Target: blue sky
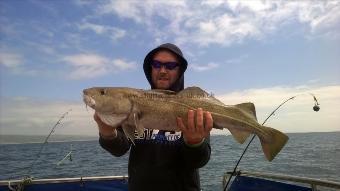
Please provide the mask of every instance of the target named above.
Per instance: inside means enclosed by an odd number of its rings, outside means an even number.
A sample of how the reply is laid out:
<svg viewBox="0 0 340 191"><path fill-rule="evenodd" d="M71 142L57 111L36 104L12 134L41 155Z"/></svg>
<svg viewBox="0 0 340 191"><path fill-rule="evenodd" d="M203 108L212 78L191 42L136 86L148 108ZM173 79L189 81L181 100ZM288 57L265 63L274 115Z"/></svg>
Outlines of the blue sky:
<svg viewBox="0 0 340 191"><path fill-rule="evenodd" d="M0 97L1 111L0 122L2 134L45 134L60 115L71 107L73 110L60 132L64 134L81 134L92 135L96 133L91 116L82 103L82 89L94 86L125 86L146 89L150 88L142 70L142 62L147 52L162 43L169 42L177 44L182 50L189 63L189 67L185 75L186 86L199 86L208 91L213 93L227 104L251 101L255 103L260 122L276 106L290 96L299 95L302 100L297 100L285 109L270 125L285 132L324 131L340 131L340 121L338 117L340 102L340 3L336 1L202 1L137 1L89 1L75 0L45 1L31 0L21 1L1 0L0 5L0 62L1 76ZM321 111L317 114L312 111L313 99L307 94L311 92L318 97L321 104Z"/></svg>

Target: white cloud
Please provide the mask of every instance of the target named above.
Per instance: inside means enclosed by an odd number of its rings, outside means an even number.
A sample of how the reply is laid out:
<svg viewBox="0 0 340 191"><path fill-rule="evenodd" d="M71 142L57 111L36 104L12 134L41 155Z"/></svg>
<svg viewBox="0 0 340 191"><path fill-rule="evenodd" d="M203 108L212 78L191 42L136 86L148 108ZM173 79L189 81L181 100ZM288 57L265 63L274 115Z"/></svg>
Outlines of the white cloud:
<svg viewBox="0 0 340 191"><path fill-rule="evenodd" d="M170 12L174 12L170 14L174 15L178 13L183 14L183 12L179 9L186 6L186 2L177 0L173 1L153 1L151 0L141 3L138 1L133 1L116 0L114 1L109 1L105 4L102 4L99 8L98 13L103 14L109 14L114 13L120 16L118 17L131 19L138 23L152 23L151 20L155 13L163 17L170 16L168 15ZM168 11L172 8L177 8L176 11Z"/></svg>
<svg viewBox="0 0 340 191"><path fill-rule="evenodd" d="M15 53L5 52L0 52L0 64L8 68L16 68L21 65L22 65L23 62L22 57L21 55Z"/></svg>
<svg viewBox="0 0 340 191"><path fill-rule="evenodd" d="M96 34L103 35L109 35L109 39L110 38L113 40L117 40L124 37L126 35L126 31L122 29L115 27L103 25L95 24L86 22L79 25L78 24L79 29L84 30L91 30L95 32Z"/></svg>
<svg viewBox="0 0 340 191"><path fill-rule="evenodd" d="M314 19L310 19L310 24L312 32L316 34L325 34L334 38L338 38L339 37L340 23L340 5L335 3L336 2L330 2L333 4L329 4L328 3L327 8L320 7L320 8L324 14L318 15ZM336 30L331 30L334 28Z"/></svg>
<svg viewBox="0 0 340 191"><path fill-rule="evenodd" d="M134 69L135 63L126 61L123 59L119 59L111 60L105 57L95 54L76 54L78 55L73 55L64 57L63 60L69 64L73 67L73 71L69 75L71 79L81 79L92 78L108 74L109 73L118 72L118 71Z"/></svg>
<svg viewBox="0 0 340 191"><path fill-rule="evenodd" d="M63 59L66 61L70 63L75 66L96 66L100 65L105 64L106 61L107 63L107 59L104 57L94 54L76 54L78 55L67 56Z"/></svg>
<svg viewBox="0 0 340 191"><path fill-rule="evenodd" d="M107 73L107 70L105 70L105 66L108 62L108 59L94 54L77 54L79 55L74 55L65 57L64 60L72 65L74 70L72 71L70 75L69 75L71 79L77 79L92 78L103 75Z"/></svg>
<svg viewBox="0 0 340 191"><path fill-rule="evenodd" d="M122 59L116 59L112 61L113 66L117 67L118 69L123 70L134 69L135 67L135 63L133 62L128 62Z"/></svg>
<svg viewBox="0 0 340 191"><path fill-rule="evenodd" d="M21 55L16 53L5 51L0 51L0 65L2 65L6 67L11 73L19 75L24 75L33 76L38 74L38 71L37 71L33 69L26 68L24 64L24 57Z"/></svg>
<svg viewBox="0 0 340 191"><path fill-rule="evenodd" d="M117 15L123 19L130 19L139 24L147 25L147 30L153 33L155 40L172 40L179 44L192 43L202 46L206 46L211 44L228 45L242 42L247 39L261 39L277 31L288 25L297 23L302 27L307 26L309 33L304 35L320 35L337 36L340 25L340 1L334 1L272 1L202 1L199 3L192 1L147 1L140 3L137 1L118 1L109 2L100 6L99 14L113 14ZM161 25L158 21L162 20Z"/></svg>
<svg viewBox="0 0 340 191"><path fill-rule="evenodd" d="M199 72L210 70L218 67L219 65L215 63L209 63L205 65L203 65L191 64L189 67L196 71L200 71Z"/></svg>
<svg viewBox="0 0 340 191"><path fill-rule="evenodd" d="M289 101L278 110L275 115L271 117L265 125L270 126L285 132L305 132L340 131L340 119L338 115L340 112L340 85L335 85L333 86L324 86L320 87L308 86L286 87L282 86L259 89L252 89L233 92L222 95L216 95L217 98L227 104L232 105L244 102L252 102L255 104L257 112L258 119L261 124L271 112L284 101L291 97L296 96L295 98ZM313 93L317 98L321 108L319 112L315 112L311 109L314 105L313 97L308 93Z"/></svg>
<svg viewBox="0 0 340 191"><path fill-rule="evenodd" d="M141 14L139 6L140 2L139 4L137 1L129 1L127 4L126 1L109 1L108 3L101 6L99 12L104 14L107 13L115 12L119 16L123 18L128 18L132 19L136 22L138 23L142 22L141 18L139 17ZM145 3L140 3L142 4L144 4Z"/></svg>
<svg viewBox="0 0 340 191"><path fill-rule="evenodd" d="M208 6L215 8L224 4L226 2L223 0L212 0L214 1L210 0L203 0L201 3L201 5Z"/></svg>
<svg viewBox="0 0 340 191"><path fill-rule="evenodd" d="M36 135L48 135L52 128L63 114L71 109L72 109L61 122L57 127L54 134L87 135L91 135L96 136L98 133L96 129L96 125L93 119L93 111L87 111L84 104L77 102L53 101L43 101L30 98L22 97L20 98L1 98L0 123L0 130L1 134L13 134Z"/></svg>

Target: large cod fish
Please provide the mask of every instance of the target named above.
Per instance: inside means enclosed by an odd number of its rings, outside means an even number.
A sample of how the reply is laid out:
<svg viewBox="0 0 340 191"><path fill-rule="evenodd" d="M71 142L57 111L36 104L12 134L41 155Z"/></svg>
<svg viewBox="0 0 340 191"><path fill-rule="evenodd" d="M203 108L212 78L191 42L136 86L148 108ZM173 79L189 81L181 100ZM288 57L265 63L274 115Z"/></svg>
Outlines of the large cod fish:
<svg viewBox="0 0 340 191"><path fill-rule="evenodd" d="M149 128L170 131L180 131L176 122L176 117L181 117L185 125L187 125L187 114L189 109L195 109L200 108L211 113L213 118L213 128L220 129L226 128L239 143L243 144L250 134L255 134L259 137L265 157L270 161L278 154L288 140L287 136L278 130L260 125L257 121L256 116L255 107L253 103L244 103L236 105L226 105L203 90L197 87L189 87L177 93L167 90L145 90L122 87L95 87L83 90L83 99L86 105L94 109L101 120L105 123L113 127L122 126L126 136L133 142L135 131L141 136L144 131L144 127Z"/></svg>

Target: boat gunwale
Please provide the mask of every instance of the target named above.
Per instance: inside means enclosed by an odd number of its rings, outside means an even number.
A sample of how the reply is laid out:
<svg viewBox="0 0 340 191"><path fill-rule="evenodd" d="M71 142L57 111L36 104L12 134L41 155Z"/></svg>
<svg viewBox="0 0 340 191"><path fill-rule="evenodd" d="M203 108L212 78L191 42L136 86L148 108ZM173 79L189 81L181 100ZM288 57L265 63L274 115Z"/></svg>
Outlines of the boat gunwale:
<svg viewBox="0 0 340 191"><path fill-rule="evenodd" d="M224 177L224 181L225 180L227 176L239 176L239 175L243 176L254 177L258 177L276 180L283 180L292 182L309 184L313 187L314 186L319 186L339 189L340 187L340 183L338 182L326 180L316 179L318 178L313 178L298 176L289 175L273 173L260 172L238 171L236 173L232 175L232 172L227 172Z"/></svg>
<svg viewBox="0 0 340 191"><path fill-rule="evenodd" d="M40 179L31 179L30 183L28 184L35 184L54 183L64 183L79 182L83 181L83 182L87 181L91 181L110 180L127 180L128 178L127 174L126 176L103 176L85 177L66 178L58 178ZM18 180L0 180L0 186L12 184L14 185L20 183L21 183L26 180L24 179L20 180L16 179Z"/></svg>

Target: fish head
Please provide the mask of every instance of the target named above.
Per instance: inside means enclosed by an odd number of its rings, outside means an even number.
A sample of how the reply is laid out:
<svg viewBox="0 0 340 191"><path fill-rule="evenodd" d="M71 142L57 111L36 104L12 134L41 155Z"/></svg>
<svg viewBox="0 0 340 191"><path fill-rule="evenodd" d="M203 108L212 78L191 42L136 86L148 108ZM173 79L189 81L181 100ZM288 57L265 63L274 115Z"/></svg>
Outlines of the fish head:
<svg viewBox="0 0 340 191"><path fill-rule="evenodd" d="M83 92L83 100L85 104L95 110L96 112L110 114L128 114L131 112L132 104L130 100L126 90L122 88L114 88L98 87L94 87L92 88L84 89Z"/></svg>

